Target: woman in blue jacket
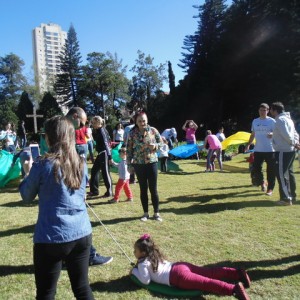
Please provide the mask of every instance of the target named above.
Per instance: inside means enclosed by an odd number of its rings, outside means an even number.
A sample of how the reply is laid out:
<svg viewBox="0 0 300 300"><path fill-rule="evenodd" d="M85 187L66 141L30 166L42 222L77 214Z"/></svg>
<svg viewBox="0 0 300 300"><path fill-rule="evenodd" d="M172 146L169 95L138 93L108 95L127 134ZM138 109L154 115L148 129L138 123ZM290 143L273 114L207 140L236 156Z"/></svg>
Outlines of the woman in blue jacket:
<svg viewBox="0 0 300 300"><path fill-rule="evenodd" d="M29 174L24 180L19 187L22 198L25 202L33 201L38 194L39 201L39 211L33 239L34 243L33 253L36 288L36 299L54 299L56 291L57 282L62 268L62 261L65 261L74 296L78 299L94 299L88 280L88 270L90 250L92 238L91 234L92 230L85 203L85 190L88 178L84 166L84 159L78 156L75 147L75 135L74 126L66 117L56 116L45 122L45 138L49 148L49 152L34 162Z"/></svg>

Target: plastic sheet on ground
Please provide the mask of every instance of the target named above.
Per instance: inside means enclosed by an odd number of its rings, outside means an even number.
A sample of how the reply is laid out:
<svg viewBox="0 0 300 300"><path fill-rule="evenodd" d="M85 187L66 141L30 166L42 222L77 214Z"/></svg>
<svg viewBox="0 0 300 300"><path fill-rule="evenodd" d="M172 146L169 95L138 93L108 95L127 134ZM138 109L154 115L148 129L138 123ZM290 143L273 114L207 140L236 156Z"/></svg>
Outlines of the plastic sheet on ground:
<svg viewBox="0 0 300 300"><path fill-rule="evenodd" d="M21 169L19 158L16 161L16 162L12 168L11 164L12 165L13 158L13 154L10 153L4 150L1 150L0 153L0 188L5 186L8 182L14 179L19 178Z"/></svg>
<svg viewBox="0 0 300 300"><path fill-rule="evenodd" d="M177 157L183 158L187 158L193 155L202 149L203 149L203 142L199 143L201 144L186 144L176 147L169 151L169 154L171 154Z"/></svg>
<svg viewBox="0 0 300 300"><path fill-rule="evenodd" d="M222 149L224 150L228 147L232 145L236 145L248 143L249 139L251 134L247 132L240 131L232 135L225 139L222 143Z"/></svg>

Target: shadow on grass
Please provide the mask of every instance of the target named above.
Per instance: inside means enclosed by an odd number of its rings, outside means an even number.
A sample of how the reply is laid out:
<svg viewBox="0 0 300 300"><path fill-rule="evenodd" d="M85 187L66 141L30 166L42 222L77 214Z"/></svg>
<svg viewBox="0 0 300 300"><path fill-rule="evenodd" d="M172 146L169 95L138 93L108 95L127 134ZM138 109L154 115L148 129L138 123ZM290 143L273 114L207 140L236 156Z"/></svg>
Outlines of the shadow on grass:
<svg viewBox="0 0 300 300"><path fill-rule="evenodd" d="M211 188L201 188L201 192L203 190L219 190L232 189L247 188L252 188L254 187L250 184L248 185L241 185L229 186L227 185L223 187L217 186L219 187Z"/></svg>
<svg viewBox="0 0 300 300"><path fill-rule="evenodd" d="M136 221L137 219L137 217L128 217L124 218L118 218L106 220L101 220L101 218L99 218L103 223L105 225L112 225L120 223L127 222ZM91 223L93 228L102 224L98 221L92 221ZM92 215L91 218L93 218ZM94 217L95 219L95 216Z"/></svg>
<svg viewBox="0 0 300 300"><path fill-rule="evenodd" d="M15 274L34 274L34 269L33 265L28 265L14 266L4 265L0 265L0 277L3 277Z"/></svg>
<svg viewBox="0 0 300 300"><path fill-rule="evenodd" d="M93 291L103 292L116 294L119 293L119 294L128 292L132 292L137 291L144 288L135 285L129 276L124 276L117 279L109 281L110 282L97 282L93 283L90 285ZM174 296L169 296L163 295L149 291L150 293L156 297L166 299L174 299ZM184 299L193 299L204 300L205 298L197 296L198 297L189 297L191 298L184 297Z"/></svg>
<svg viewBox="0 0 300 300"><path fill-rule="evenodd" d="M241 202L233 202L213 203L211 204L207 202L218 198L215 196L204 196L202 197L193 198L193 202L197 201L201 202L199 204L195 204L188 207L181 208L175 209L177 208L161 208L159 212L168 212L180 215L190 215L202 213L216 213L227 210L238 210L243 209L249 207L279 207L273 203L274 201L261 200L257 200ZM183 198L178 198L176 201L184 202ZM219 198L222 199L224 198Z"/></svg>
<svg viewBox="0 0 300 300"><path fill-rule="evenodd" d="M196 194L188 196L184 196L172 197L168 198L166 201L162 202L162 204L170 202L178 202L182 203L191 202L195 202L206 203L211 201L212 200L220 200L234 198L238 198L242 196L244 197L242 198L249 198L258 196L262 196L262 192L255 192L249 193L249 191L243 191L238 193L234 192L230 193L226 193L211 195L200 195Z"/></svg>
<svg viewBox="0 0 300 300"><path fill-rule="evenodd" d="M8 202L0 205L0 206L5 207L33 207L38 205L38 201L34 200L34 201L30 203L26 203L22 200L20 200L18 201Z"/></svg>
<svg viewBox="0 0 300 300"><path fill-rule="evenodd" d="M264 279L278 278L282 278L287 276L291 276L300 273L300 259L300 255L291 256L277 259L254 261L236 261L238 262L226 261L218 262L217 264L213 264L205 265L205 267L220 266L228 266L238 268L243 268L247 270L252 281L258 281ZM287 264L295 264L284 269L283 268L279 269L275 269L273 267L286 265ZM269 268L273 268L269 270L263 269L258 268ZM297 265L295 263L299 262Z"/></svg>
<svg viewBox="0 0 300 300"><path fill-rule="evenodd" d="M129 276L124 276L117 279L111 280L108 282L100 282L102 281L95 282L91 284L90 285L93 291L105 292L122 293L136 291L140 289L140 287L137 287L132 281Z"/></svg>
<svg viewBox="0 0 300 300"><path fill-rule="evenodd" d="M25 234L32 233L33 235L35 224L33 225L29 225L22 227L7 230L3 231L0 232L0 238L9 236L19 234Z"/></svg>

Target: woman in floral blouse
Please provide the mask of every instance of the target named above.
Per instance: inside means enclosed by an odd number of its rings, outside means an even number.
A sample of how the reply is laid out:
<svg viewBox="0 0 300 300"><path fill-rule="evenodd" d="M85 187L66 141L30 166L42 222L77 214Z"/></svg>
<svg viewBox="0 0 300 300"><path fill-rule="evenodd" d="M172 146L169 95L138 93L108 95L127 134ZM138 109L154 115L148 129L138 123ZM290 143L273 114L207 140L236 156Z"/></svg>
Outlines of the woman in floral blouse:
<svg viewBox="0 0 300 300"><path fill-rule="evenodd" d="M162 142L160 135L158 130L148 125L148 120L147 115L143 112L138 112L135 117L135 125L129 134L127 148L127 157L128 165L133 167L139 183L140 189L140 196L144 214L141 219L141 221L146 221L149 219L148 206L148 186L151 195L151 199L154 211L154 220L163 221L159 214L159 200L157 188L157 177L158 171L157 164L158 160L157 156L157 152Z"/></svg>

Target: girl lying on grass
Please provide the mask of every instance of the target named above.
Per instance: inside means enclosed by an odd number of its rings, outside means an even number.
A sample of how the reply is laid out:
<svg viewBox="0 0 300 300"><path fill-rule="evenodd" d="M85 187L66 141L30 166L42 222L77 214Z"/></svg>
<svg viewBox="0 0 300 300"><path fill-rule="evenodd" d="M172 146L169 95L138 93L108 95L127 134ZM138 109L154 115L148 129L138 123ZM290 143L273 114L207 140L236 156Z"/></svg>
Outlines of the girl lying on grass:
<svg viewBox="0 0 300 300"><path fill-rule="evenodd" d="M219 295L230 296L232 295L241 300L251 300L244 289L250 287L250 278L245 270L225 267L203 267L184 262L171 263L165 259L162 253L152 239L149 234L144 234L134 243L134 254L137 259L137 264L130 272L135 276L144 284L150 284L150 281L189 290L199 290ZM221 279L224 279L236 282L235 284L225 282Z"/></svg>

